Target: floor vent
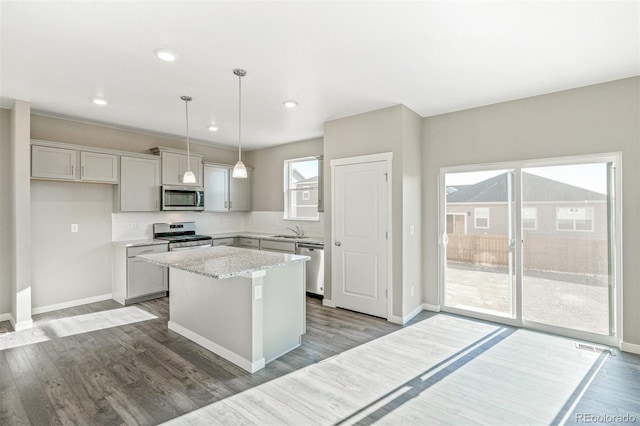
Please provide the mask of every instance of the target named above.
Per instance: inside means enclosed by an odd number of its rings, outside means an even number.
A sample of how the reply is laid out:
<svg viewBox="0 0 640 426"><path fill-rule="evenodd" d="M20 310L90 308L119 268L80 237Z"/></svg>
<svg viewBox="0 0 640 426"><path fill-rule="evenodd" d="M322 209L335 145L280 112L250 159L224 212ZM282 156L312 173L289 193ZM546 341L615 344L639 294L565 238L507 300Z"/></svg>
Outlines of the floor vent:
<svg viewBox="0 0 640 426"><path fill-rule="evenodd" d="M615 354L610 349L598 347L592 345L580 343L576 343L576 348L587 351L600 353L607 354L611 356L615 356Z"/></svg>

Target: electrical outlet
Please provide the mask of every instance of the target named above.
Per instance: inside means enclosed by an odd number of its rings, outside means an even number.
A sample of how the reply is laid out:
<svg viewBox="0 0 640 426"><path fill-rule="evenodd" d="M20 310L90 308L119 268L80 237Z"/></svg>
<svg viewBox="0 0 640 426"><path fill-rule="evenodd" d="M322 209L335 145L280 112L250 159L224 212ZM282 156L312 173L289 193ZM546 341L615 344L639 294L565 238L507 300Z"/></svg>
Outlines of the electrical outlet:
<svg viewBox="0 0 640 426"><path fill-rule="evenodd" d="M72 233L76 233L80 231L79 230L78 224L71 224L71 231Z"/></svg>

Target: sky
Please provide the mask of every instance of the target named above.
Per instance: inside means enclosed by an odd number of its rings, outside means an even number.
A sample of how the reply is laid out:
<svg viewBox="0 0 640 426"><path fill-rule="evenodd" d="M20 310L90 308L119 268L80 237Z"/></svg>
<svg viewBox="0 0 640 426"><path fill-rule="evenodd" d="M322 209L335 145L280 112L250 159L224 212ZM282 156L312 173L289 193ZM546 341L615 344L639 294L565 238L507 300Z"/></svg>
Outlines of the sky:
<svg viewBox="0 0 640 426"><path fill-rule="evenodd" d="M606 163L596 163L592 164L568 165L530 168L523 168L523 171L529 173L603 194L606 194L606 187L607 183L606 174ZM503 173L507 171L506 169L488 171L457 173L446 173L446 186L473 184Z"/></svg>

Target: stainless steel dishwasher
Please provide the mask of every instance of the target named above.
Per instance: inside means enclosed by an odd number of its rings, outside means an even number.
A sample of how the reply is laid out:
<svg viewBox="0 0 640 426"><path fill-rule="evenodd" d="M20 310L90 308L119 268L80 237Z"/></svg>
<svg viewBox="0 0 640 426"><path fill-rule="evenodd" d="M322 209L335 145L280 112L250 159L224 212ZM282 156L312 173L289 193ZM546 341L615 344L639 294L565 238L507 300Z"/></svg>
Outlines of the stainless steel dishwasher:
<svg viewBox="0 0 640 426"><path fill-rule="evenodd" d="M302 255L308 256L312 259L306 262L306 291L310 296L323 297L324 293L324 245L319 243L302 243L297 243L296 253Z"/></svg>

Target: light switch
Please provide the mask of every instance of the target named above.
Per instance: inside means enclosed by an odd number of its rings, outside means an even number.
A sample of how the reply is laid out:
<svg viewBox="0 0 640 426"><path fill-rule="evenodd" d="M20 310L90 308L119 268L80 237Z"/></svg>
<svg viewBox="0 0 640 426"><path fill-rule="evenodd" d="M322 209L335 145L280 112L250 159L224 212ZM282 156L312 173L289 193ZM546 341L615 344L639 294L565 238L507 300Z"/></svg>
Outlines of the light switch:
<svg viewBox="0 0 640 426"><path fill-rule="evenodd" d="M72 233L76 233L79 232L78 224L71 224L71 231Z"/></svg>
<svg viewBox="0 0 640 426"><path fill-rule="evenodd" d="M410 235L414 235L415 231L415 227L412 223L410 226L409 224L409 231Z"/></svg>
<svg viewBox="0 0 640 426"><path fill-rule="evenodd" d="M263 286L259 285L255 287L255 300L260 300L262 297L262 287Z"/></svg>

